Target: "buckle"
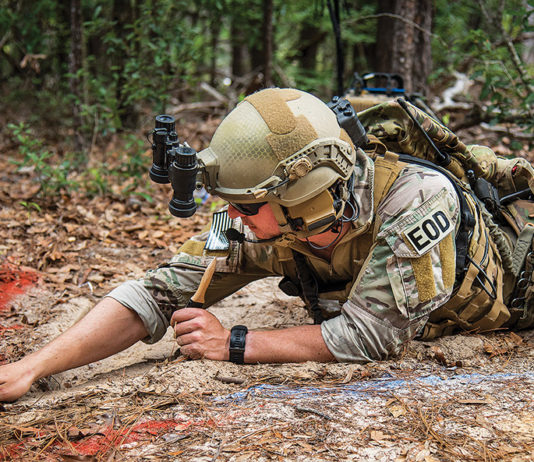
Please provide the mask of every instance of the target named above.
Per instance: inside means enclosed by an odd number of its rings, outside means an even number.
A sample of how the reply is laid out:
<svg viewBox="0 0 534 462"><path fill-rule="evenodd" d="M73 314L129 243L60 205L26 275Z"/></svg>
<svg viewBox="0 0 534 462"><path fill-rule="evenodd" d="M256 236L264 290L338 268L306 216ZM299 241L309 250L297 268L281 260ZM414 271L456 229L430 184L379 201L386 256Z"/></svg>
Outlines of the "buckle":
<svg viewBox="0 0 534 462"><path fill-rule="evenodd" d="M283 247L287 247L289 246L297 240L297 238L296 233L292 232L288 232L283 234L273 242L275 243L273 244L278 245Z"/></svg>

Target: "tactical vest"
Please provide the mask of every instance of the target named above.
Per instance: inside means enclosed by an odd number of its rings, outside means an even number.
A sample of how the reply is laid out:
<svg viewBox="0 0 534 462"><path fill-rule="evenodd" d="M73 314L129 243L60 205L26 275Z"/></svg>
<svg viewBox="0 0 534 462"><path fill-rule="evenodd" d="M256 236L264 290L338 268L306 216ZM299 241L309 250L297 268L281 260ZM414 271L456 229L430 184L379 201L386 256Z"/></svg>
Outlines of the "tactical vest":
<svg viewBox="0 0 534 462"><path fill-rule="evenodd" d="M501 258L479 208L471 196L462 190L458 190L461 207L467 207L474 220L469 223L460 224L456 234L457 265L456 272L457 276L452 296L448 302L431 313L429 320L420 334L420 338L429 339L451 334L458 329L469 331L485 331L501 327L511 316L504 303L503 294L503 271ZM374 137L370 144L374 149L368 153L379 167L375 173L375 184L380 186L375 196L378 206L388 189L382 190L380 185L385 183L392 184L405 164L401 162L399 166L383 162L380 152L386 147ZM466 226L467 236L462 236L462 226ZM465 245L464 255L458 255L458 251ZM460 218L466 220L465 214L460 210ZM456 181L453 177L449 176L449 181Z"/></svg>
<svg viewBox="0 0 534 462"><path fill-rule="evenodd" d="M319 324L324 320L339 315L340 303L331 304L328 302L346 301L353 285L357 282L357 278L364 260L368 257L375 242L381 223L376 212L380 204L406 164L400 161L398 155L384 150L381 156L374 158L373 211L373 218L371 222L350 232L355 233L350 241L351 254L360 255L361 265L355 264L352 258L344 258L348 255L343 256L342 261L346 261L344 272L351 274L352 280L344 281L337 285L330 282L323 287L318 283L319 269L313 270L306 261L304 255L312 255L313 253L305 243L297 240L286 246L276 247L277 257L282 264L285 276L279 284L280 289L288 295L301 297L305 303L307 308L315 323Z"/></svg>
<svg viewBox="0 0 534 462"><path fill-rule="evenodd" d="M369 109L358 114L371 139L369 156L376 158L384 148L409 155L401 159L425 160L436 166L441 162L438 156L440 149L450 158L444 173L457 184L460 200L464 200L462 215L469 213L475 219L467 241L457 242L457 251L466 253L457 257L457 279L452 297L445 305L433 312L421 336L427 339L449 334L459 329L470 331L486 331L504 326L524 328L534 325L534 295L532 277L534 265L534 254L532 250L534 202L520 198L531 193L534 188L534 169L524 158L508 159L497 157L490 148L479 146L466 146L451 131L413 106L409 105L410 114L396 102L390 102ZM422 129L438 147L438 152L431 147ZM466 249L459 249L458 244L465 245ZM501 205L499 198L507 201Z"/></svg>

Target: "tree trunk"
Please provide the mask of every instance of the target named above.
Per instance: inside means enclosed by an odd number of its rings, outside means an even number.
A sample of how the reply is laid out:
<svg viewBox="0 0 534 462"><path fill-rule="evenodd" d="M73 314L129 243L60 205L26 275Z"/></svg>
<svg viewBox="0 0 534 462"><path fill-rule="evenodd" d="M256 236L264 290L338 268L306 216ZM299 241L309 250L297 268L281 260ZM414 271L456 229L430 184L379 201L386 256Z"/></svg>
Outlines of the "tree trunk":
<svg viewBox="0 0 534 462"><path fill-rule="evenodd" d="M60 75L63 75L68 72L70 48L69 46L71 33L70 27L71 23L71 18L70 3L65 1L63 2L58 2L56 6L56 16L58 21L55 47L57 59L57 65Z"/></svg>
<svg viewBox="0 0 534 462"><path fill-rule="evenodd" d="M231 73L234 78L243 76L247 71L245 55L246 55L245 42L243 30L235 14L231 18L230 30L231 44Z"/></svg>
<svg viewBox="0 0 534 462"><path fill-rule="evenodd" d="M530 65L534 64L534 38L529 38L524 41L524 49L522 59L526 65ZM530 13L528 17L528 23L531 30L534 29L534 6L527 5L527 11Z"/></svg>
<svg viewBox="0 0 534 462"><path fill-rule="evenodd" d="M342 96L345 88L344 81L344 54L340 22L340 6L338 0L330 1L332 0L327 0L326 4L329 12L334 34L336 47L336 89L333 95Z"/></svg>
<svg viewBox="0 0 534 462"><path fill-rule="evenodd" d="M218 14L215 14L211 19L211 46L210 69L210 85L216 87L217 58L218 54L219 37L220 29L220 18Z"/></svg>
<svg viewBox="0 0 534 462"><path fill-rule="evenodd" d="M299 47L296 54L299 60L301 70L302 69L311 72L315 71L317 62L317 55L319 46L327 34L321 31L315 24L311 23L305 22L300 29L299 38Z"/></svg>
<svg viewBox="0 0 534 462"><path fill-rule="evenodd" d="M414 46L415 50L414 59L412 62L412 91L426 95L428 89L427 85L428 77L432 69L431 44L431 35L433 15L433 4L432 0L419 0L415 15L414 22L420 26L422 30L418 29L414 29Z"/></svg>
<svg viewBox="0 0 534 462"><path fill-rule="evenodd" d="M117 67L118 77L116 92L118 104L118 109L121 122L124 128L136 128L138 120L138 114L134 106L130 103L126 103L127 97L124 90L126 86L128 76L126 75L125 66L125 54L119 47L113 56L113 65ZM129 0L114 0L112 16L115 23L115 33L117 38L126 43L128 31L127 26L135 23L136 1L132 2Z"/></svg>
<svg viewBox="0 0 534 462"><path fill-rule="evenodd" d="M265 88L273 86L272 77L272 67L273 45L273 0L263 0L263 56L264 60L263 62L264 74L263 83Z"/></svg>
<svg viewBox="0 0 534 462"><path fill-rule="evenodd" d="M70 80L69 79L70 91L74 98L72 106L72 112L74 135L74 144L76 152L82 152L84 148L84 137L82 132L83 120L81 113L82 95L82 78L79 71L82 69L83 63L82 36L82 19L81 0L71 0L70 21L70 30L71 34L70 41L69 68Z"/></svg>
<svg viewBox="0 0 534 462"><path fill-rule="evenodd" d="M425 94L427 89L427 79L431 69L431 56L430 37L433 11L432 0L379 0L379 4L376 49L375 71L381 72L398 73L403 77L405 89L409 93L416 92Z"/></svg>
<svg viewBox="0 0 534 462"><path fill-rule="evenodd" d="M389 14L394 11L395 0L378 0L378 6L377 13L379 16L377 23L376 42L375 51L370 64L372 68L368 71L385 72L391 72L393 41L393 35L395 23L396 22L391 16L381 16L379 15Z"/></svg>

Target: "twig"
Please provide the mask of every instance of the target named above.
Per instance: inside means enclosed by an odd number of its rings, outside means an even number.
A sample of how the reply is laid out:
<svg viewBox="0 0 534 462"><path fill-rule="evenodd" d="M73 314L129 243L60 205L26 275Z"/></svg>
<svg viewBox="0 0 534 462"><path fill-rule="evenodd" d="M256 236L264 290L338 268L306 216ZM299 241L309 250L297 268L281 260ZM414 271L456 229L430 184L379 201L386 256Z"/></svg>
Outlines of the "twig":
<svg viewBox="0 0 534 462"><path fill-rule="evenodd" d="M226 96L223 95L218 91L210 85L205 82L201 82L200 84L200 88L215 98L215 99L224 104L228 104L229 100Z"/></svg>
<svg viewBox="0 0 534 462"><path fill-rule="evenodd" d="M220 455L221 449L223 445L223 441L222 438L219 442L219 444L216 452L214 456L211 461L211 462L215 462L219 455Z"/></svg>
<svg viewBox="0 0 534 462"><path fill-rule="evenodd" d="M235 384L243 384L246 380L245 378L241 378L229 377L221 376L217 375L220 373L216 372L218 373L214 376L215 379L224 383Z"/></svg>
<svg viewBox="0 0 534 462"><path fill-rule="evenodd" d="M332 420L332 417L321 412L311 408L308 408L297 406L295 408L297 411L315 414L326 419L327 420Z"/></svg>
<svg viewBox="0 0 534 462"><path fill-rule="evenodd" d="M188 103L179 105L172 109L173 114L177 114L183 112L190 112L188 111L195 112L210 111L216 108L224 108L220 101L207 101L209 102L204 102Z"/></svg>

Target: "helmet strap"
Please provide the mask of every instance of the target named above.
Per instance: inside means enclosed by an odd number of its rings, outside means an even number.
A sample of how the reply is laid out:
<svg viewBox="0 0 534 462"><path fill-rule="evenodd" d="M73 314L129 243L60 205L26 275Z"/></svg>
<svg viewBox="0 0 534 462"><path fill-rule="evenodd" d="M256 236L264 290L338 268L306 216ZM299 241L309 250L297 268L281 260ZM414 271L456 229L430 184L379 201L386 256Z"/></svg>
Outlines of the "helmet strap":
<svg viewBox="0 0 534 462"><path fill-rule="evenodd" d="M270 206L272 210L276 220L282 233L287 233L292 232L291 227L282 208L278 203L270 202Z"/></svg>

